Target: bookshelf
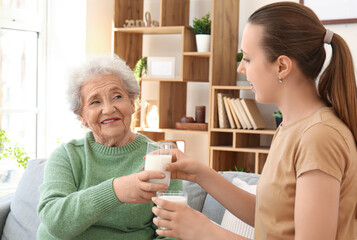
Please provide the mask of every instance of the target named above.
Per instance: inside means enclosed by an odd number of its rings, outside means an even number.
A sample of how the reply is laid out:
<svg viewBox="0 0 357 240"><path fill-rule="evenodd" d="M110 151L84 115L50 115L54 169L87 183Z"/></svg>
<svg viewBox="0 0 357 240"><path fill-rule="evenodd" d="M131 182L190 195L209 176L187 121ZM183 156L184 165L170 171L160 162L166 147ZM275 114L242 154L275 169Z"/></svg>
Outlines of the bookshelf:
<svg viewBox="0 0 357 240"><path fill-rule="evenodd" d="M261 173L263 167L267 158L272 137L275 133L275 129L261 129L255 130L224 128L219 128L218 117L218 107L217 94L220 93L227 94L235 98L239 98L241 94L241 91L251 91L250 86L225 86L227 85L211 86L211 95L212 99L211 104L211 117L210 122L212 123L209 131L210 135L210 166L218 171L235 170L235 168L242 169L248 172ZM263 144L262 145L263 139L268 143ZM235 78L233 83L235 83Z"/></svg>
<svg viewBox="0 0 357 240"><path fill-rule="evenodd" d="M201 53L196 51L195 37L192 31L188 28L190 0L160 0L160 10L159 27L146 27L124 28L125 20L144 20L144 0L115 0L113 36L113 51L126 61L130 67L134 68L136 61L142 57L143 35L160 35L175 34L181 37L180 47L181 51L181 67L179 76L173 79L143 78L142 82L153 81L158 83L158 101L159 129L148 129L138 125L136 130L154 140L163 140L167 134L176 133L183 133L191 136L208 135L208 146L202 146L202 150L207 148L209 157L207 163L216 170L234 170L234 165L247 171L260 173L270 146L261 146L260 139L265 136L271 137L275 130L252 130L222 129L218 127L217 100L217 92L229 93L238 98L242 90L250 90L250 87L236 87L236 54L238 50L238 27L239 1L225 0L211 0L211 44L209 52ZM180 130L175 129L176 122L186 115L187 93L187 82L204 82L209 84L208 131Z"/></svg>

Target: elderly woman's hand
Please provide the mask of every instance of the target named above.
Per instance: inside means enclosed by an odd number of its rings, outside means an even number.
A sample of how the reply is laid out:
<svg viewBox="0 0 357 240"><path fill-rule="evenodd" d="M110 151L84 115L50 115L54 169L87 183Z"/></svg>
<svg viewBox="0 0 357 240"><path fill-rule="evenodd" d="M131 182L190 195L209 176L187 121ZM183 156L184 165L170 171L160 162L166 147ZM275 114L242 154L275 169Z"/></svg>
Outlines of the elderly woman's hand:
<svg viewBox="0 0 357 240"><path fill-rule="evenodd" d="M164 184L151 183L147 182L150 179L161 179L165 177L163 173L159 171L143 171L141 172L132 174L114 179L113 184L114 191L119 201L127 203L147 203L152 201L152 197L156 196L156 192L162 190L167 190L168 186Z"/></svg>

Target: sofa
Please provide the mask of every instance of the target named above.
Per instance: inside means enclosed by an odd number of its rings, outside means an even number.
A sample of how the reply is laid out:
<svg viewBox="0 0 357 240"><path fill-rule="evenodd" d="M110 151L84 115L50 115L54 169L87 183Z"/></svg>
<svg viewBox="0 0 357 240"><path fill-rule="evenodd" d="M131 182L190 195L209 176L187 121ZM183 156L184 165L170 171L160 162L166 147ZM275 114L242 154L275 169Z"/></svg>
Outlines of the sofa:
<svg viewBox="0 0 357 240"><path fill-rule="evenodd" d="M35 240L40 221L37 215L37 207L39 200L39 187L43 178L44 167L46 163L46 159L34 159L29 161L26 169L19 183L15 193L0 197L0 235L2 240ZM197 184L183 180L184 189L188 192L188 205L204 214L215 223L221 224L223 217L227 216L227 211L215 200ZM257 182L259 178L258 174L231 171L227 171L219 173L231 182L235 179L241 180L245 183L254 186Z"/></svg>

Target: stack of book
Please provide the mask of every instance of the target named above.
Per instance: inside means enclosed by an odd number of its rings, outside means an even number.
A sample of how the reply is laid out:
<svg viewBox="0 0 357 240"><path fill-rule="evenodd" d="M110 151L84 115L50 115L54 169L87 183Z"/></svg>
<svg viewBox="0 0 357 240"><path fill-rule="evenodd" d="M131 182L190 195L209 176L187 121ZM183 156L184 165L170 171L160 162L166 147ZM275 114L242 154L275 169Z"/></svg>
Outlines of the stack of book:
<svg viewBox="0 0 357 240"><path fill-rule="evenodd" d="M267 127L254 99L238 98L234 98L226 94L222 93L217 93L218 112L219 128L246 129L263 129Z"/></svg>

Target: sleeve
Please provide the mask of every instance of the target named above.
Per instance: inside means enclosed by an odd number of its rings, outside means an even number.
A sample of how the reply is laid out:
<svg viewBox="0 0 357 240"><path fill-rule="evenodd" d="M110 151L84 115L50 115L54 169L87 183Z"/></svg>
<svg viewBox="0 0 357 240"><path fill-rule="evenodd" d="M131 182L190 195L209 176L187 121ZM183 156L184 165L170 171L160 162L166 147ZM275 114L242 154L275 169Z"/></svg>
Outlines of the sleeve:
<svg viewBox="0 0 357 240"><path fill-rule="evenodd" d="M40 200L38 208L38 214L42 223L50 234L59 238L72 238L80 234L101 218L107 214L112 210L121 204L115 195L112 184L113 178L99 184L82 190L78 190L69 157L63 146L55 150L48 160L45 170L44 181L40 188Z"/></svg>
<svg viewBox="0 0 357 240"><path fill-rule="evenodd" d="M322 124L316 124L303 133L301 140L297 149L295 164L297 177L308 171L315 170L319 170L334 177L341 182L348 157L348 146L343 136L335 129L333 127Z"/></svg>

